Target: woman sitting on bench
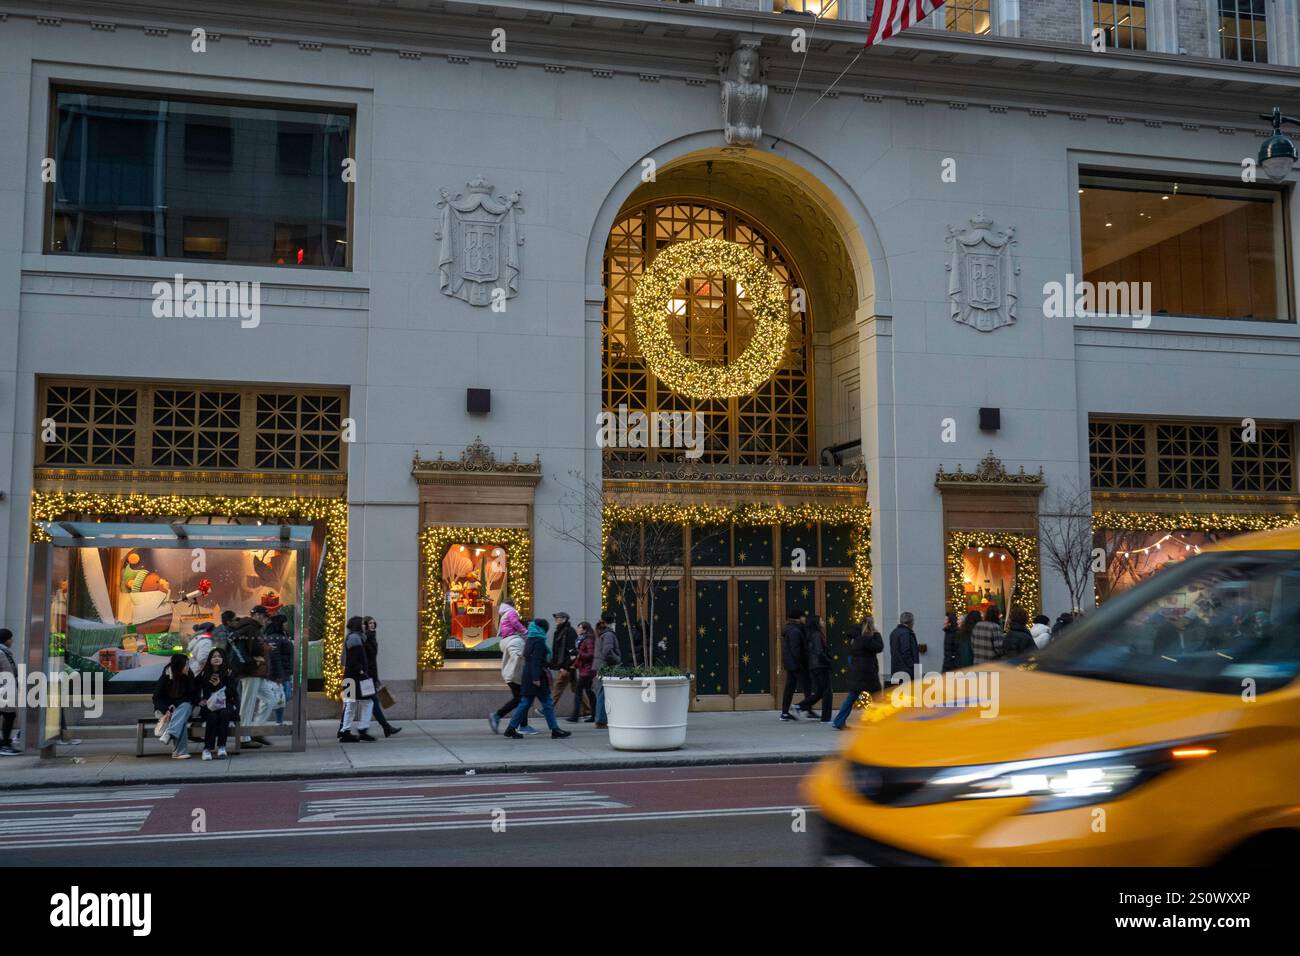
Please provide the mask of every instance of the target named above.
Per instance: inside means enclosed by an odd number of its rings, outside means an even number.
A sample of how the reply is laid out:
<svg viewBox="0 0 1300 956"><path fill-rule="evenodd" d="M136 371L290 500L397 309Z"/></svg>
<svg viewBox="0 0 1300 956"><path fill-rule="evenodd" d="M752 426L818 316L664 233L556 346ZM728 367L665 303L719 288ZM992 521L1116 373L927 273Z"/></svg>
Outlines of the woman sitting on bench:
<svg viewBox="0 0 1300 956"><path fill-rule="evenodd" d="M160 719L165 716L169 718L160 739L163 744L173 743L173 759L189 759L187 728L198 690L194 677L188 668L188 657L184 654L178 653L173 655L160 677L153 694L154 715Z"/></svg>
<svg viewBox="0 0 1300 956"><path fill-rule="evenodd" d="M214 648L209 654L207 660L197 678L200 713L205 722L204 748L202 754L202 760L212 760L214 748L216 759L224 759L228 756L226 746L230 727L237 719L239 712L239 680L229 669L222 650Z"/></svg>

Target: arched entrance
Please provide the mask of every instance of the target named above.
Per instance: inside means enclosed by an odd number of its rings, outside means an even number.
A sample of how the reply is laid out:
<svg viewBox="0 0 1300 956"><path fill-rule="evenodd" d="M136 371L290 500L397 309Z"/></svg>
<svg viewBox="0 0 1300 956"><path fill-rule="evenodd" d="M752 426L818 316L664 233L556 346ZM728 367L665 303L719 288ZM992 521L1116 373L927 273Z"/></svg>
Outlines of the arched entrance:
<svg viewBox="0 0 1300 956"><path fill-rule="evenodd" d="M601 262L601 404L607 413L687 413L703 424L706 438L699 453L635 442L603 448L607 600L629 645L637 632L653 631L653 662L678 665L696 674L696 709L764 709L774 706L784 681L777 637L786 614L797 610L820 616L834 652L836 677L847 666L843 630L870 607L870 512L860 460L859 353L855 323L862 302L853 255L820 197L774 166L750 163L746 151L707 150L671 163L630 193L611 222ZM633 303L641 277L664 249L696 240L720 240L756 254L779 283L787 305L785 351L770 376L742 395L687 395L660 380L637 340ZM665 318L676 350L688 360L721 367L737 359L753 337L755 305L737 278L715 271L685 276L669 296Z"/></svg>

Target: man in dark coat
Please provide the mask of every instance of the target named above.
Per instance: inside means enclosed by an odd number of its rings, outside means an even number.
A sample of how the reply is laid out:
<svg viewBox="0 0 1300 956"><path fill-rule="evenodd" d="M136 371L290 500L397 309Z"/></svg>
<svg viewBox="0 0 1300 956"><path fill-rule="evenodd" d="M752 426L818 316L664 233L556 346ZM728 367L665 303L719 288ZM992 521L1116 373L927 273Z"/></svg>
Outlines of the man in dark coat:
<svg viewBox="0 0 1300 956"><path fill-rule="evenodd" d="M849 680L848 693L832 723L836 730L844 729L855 701L864 693L878 694L882 688L879 673L878 654L884 650L883 637L875 630L873 616L867 615L862 625L852 625L848 632L849 656L848 674Z"/></svg>
<svg viewBox="0 0 1300 956"><path fill-rule="evenodd" d="M539 702L553 738L562 738L570 736L571 732L561 729L556 720L553 701L551 697L549 676L547 672L548 652L545 636L550 624L543 618L537 618L528 625L528 633L523 654L524 664L520 680L521 690L521 699L503 736L514 739L525 739L518 731L519 722L527 715L535 700Z"/></svg>
<svg viewBox="0 0 1300 956"><path fill-rule="evenodd" d="M552 616L555 623L551 654L548 666L556 672L552 693L555 706L559 710L560 700L566 687L572 690L576 685L576 665L578 638L575 630L570 621L570 615L566 612L557 612Z"/></svg>
<svg viewBox="0 0 1300 956"><path fill-rule="evenodd" d="M899 624L890 635L890 671L892 675L906 674L908 680L918 680L921 660L918 642L913 630L914 616L911 611L901 613Z"/></svg>
<svg viewBox="0 0 1300 956"><path fill-rule="evenodd" d="M785 684L783 692L780 720L791 721L798 719L790 713L790 707L796 690L802 690L806 703L808 695L809 678L807 648L807 637L803 622L802 612L791 610L788 614L781 636L782 665L785 671Z"/></svg>
<svg viewBox="0 0 1300 956"><path fill-rule="evenodd" d="M806 626L807 644L807 659L811 691L798 708L810 718L816 718L816 705L821 702L821 722L831 722L831 709L833 697L831 675L833 661L826 635L822 631L819 616L809 613Z"/></svg>

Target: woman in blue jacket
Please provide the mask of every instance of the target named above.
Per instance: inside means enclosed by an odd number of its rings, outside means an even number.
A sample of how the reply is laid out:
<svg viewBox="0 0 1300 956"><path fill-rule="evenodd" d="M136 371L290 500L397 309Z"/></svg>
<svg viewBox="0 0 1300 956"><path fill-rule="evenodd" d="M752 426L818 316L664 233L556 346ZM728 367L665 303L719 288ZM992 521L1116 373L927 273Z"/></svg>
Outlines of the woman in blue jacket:
<svg viewBox="0 0 1300 956"><path fill-rule="evenodd" d="M524 665L521 677L521 699L504 734L508 738L523 739L517 728L532 706L535 699L539 702L553 738L569 737L571 733L560 728L556 720L547 669L548 653L545 637L549 624L545 619L539 618L529 623L524 652Z"/></svg>

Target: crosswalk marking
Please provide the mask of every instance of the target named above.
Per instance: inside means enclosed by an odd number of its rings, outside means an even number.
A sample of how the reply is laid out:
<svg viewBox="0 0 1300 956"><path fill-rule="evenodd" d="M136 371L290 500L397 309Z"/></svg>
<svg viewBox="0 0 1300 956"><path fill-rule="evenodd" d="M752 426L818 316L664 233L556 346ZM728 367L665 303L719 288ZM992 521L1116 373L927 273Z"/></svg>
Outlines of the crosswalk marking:
<svg viewBox="0 0 1300 956"><path fill-rule="evenodd" d="M430 777L410 779L375 779L339 780L309 783L303 787L303 793L348 791L457 788L464 787L481 787L507 785L545 784L550 782L544 778L526 774L500 775L495 774L482 776Z"/></svg>
<svg viewBox="0 0 1300 956"><path fill-rule="evenodd" d="M95 788L77 788L22 791L0 795L0 805L73 804L169 799L175 797L180 788L174 787L143 787L105 789Z"/></svg>
<svg viewBox="0 0 1300 956"><path fill-rule="evenodd" d="M0 836L71 835L81 836L139 832L153 809L152 805L145 806L107 807L66 809L10 810L0 811Z"/></svg>
<svg viewBox="0 0 1300 956"><path fill-rule="evenodd" d="M496 810L516 811L623 809L628 805L593 791L565 790L561 791L499 792L429 796L421 795L371 796L327 799L307 801L300 809L299 822L317 822L333 820L376 820L425 816L487 815Z"/></svg>

